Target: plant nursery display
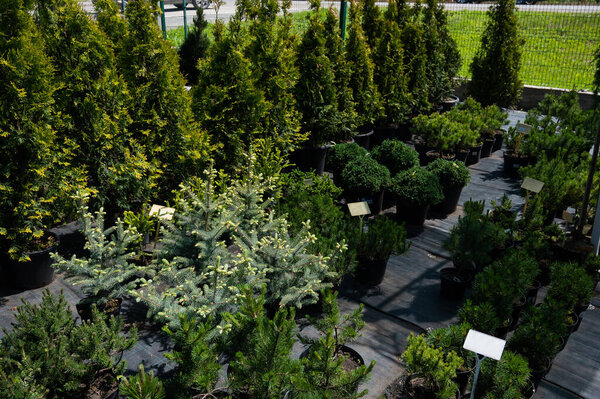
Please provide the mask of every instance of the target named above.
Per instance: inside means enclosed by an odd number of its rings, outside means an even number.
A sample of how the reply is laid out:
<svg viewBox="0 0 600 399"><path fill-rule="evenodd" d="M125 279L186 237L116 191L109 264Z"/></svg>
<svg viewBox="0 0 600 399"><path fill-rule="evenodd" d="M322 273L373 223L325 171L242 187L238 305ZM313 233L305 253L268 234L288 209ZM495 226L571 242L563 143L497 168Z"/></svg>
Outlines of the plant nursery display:
<svg viewBox="0 0 600 399"><path fill-rule="evenodd" d="M397 203L396 215L399 221L406 221L408 225L423 226L430 206L438 203L443 200L442 188L436 176L431 172L419 167L414 167L397 174L392 179L390 189L391 193L395 196Z"/></svg>
<svg viewBox="0 0 600 399"><path fill-rule="evenodd" d="M442 187L444 197L444 201L432 207L432 211L437 211L446 214L454 212L457 207L463 187L470 181L470 172L463 162L457 161L450 161L439 158L427 165L427 169L437 177Z"/></svg>

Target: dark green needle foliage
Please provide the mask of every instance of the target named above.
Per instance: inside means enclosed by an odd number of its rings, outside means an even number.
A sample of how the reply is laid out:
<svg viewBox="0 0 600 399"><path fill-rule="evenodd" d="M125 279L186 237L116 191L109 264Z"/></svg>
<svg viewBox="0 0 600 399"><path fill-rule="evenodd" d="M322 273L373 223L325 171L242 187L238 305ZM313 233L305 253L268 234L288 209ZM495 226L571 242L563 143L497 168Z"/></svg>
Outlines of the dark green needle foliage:
<svg viewBox="0 0 600 399"><path fill-rule="evenodd" d="M382 111L379 94L373 80L374 65L371 56L371 51L367 42L361 25L360 14L360 10L357 5L353 5L350 10L350 22L346 44L346 57L350 70L349 80L348 84L352 91L352 95L355 102L355 108L357 116L357 126L359 130L364 129L367 131L373 128L374 124L379 118Z"/></svg>
<svg viewBox="0 0 600 399"><path fill-rule="evenodd" d="M239 26L239 21L232 21L228 31L222 23L216 22L214 29L215 41L208 51L208 55L198 64L201 78L193 92L194 101L193 106L194 113L201 126L211 134L218 149L215 155L216 168L232 172L239 166L252 141L262 133L262 123L268 108L262 91L258 89L252 76L252 68L250 60L243 53L244 49L241 44L244 29Z"/></svg>
<svg viewBox="0 0 600 399"><path fill-rule="evenodd" d="M295 315L295 309L279 308L272 319L267 316L263 306L259 306L264 302L264 293L256 300L249 289L244 296L239 315L235 314L229 318L231 324L238 327L237 332L246 331L243 344L238 347L235 360L230 364L229 378L230 384L234 392L244 392L252 398L282 398L286 392L293 389L303 377L301 362L291 356L293 346L296 340L297 325L294 319ZM252 318L247 317L252 314Z"/></svg>
<svg viewBox="0 0 600 399"><path fill-rule="evenodd" d="M57 299L46 289L42 296L42 302L38 305L32 305L26 302L16 312L16 321L11 331L4 330L5 337L0 345L0 362L3 366L3 374L0 374L0 392L6 392L7 387L2 384L8 383L8 387L15 390L15 384L2 377L4 375L22 375L27 379L33 378L35 382L32 386L37 391L47 390L47 398L81 397L85 389L94 379L97 372L111 368L115 374L122 373L126 364L120 360L123 351L131 349L137 340L137 330L133 327L129 332L129 338L121 333L123 323L121 319L112 317L108 322L94 307L92 321L76 324L69 307L62 293Z"/></svg>
<svg viewBox="0 0 600 399"><path fill-rule="evenodd" d="M179 52L180 61L179 64L181 72L187 80L189 85L196 85L199 77L198 61L206 56L208 49L210 45L210 41L206 32L208 24L204 17L202 8L197 8L193 22L193 26L187 37L181 45Z"/></svg>
<svg viewBox="0 0 600 399"><path fill-rule="evenodd" d="M321 334L320 339L311 339L300 336L302 343L311 344L307 357L303 359L304 373L308 383L309 392L320 397L341 399L346 398L357 398L366 395L368 391L356 392L361 382L365 381L374 366L375 362L371 362L368 366L363 364L353 370L346 370L342 366L348 355L343 352L342 345L349 343L357 337L360 330L366 325L362 318L362 304L353 311L342 316L337 303L337 294L330 291L322 291L321 296L323 303L323 318L317 319L309 316L309 321Z"/></svg>
<svg viewBox="0 0 600 399"><path fill-rule="evenodd" d="M120 387L120 394L128 399L163 399L165 396L165 391L162 383L159 378L155 377L152 371L149 374L145 372L143 364L139 364L139 373L128 378L123 378Z"/></svg>
<svg viewBox="0 0 600 399"><path fill-rule="evenodd" d="M52 206L51 190L56 187L51 176L57 172L56 163L57 154L52 154L55 131L50 127L54 120L52 109L55 88L53 82L53 69L45 51L43 40L30 14L33 7L32 1L16 0L1 0L0 5L0 90L0 151L4 156L0 168L0 249L15 259L27 260L26 251L36 250L31 244L43 235L43 230L51 219L50 210Z"/></svg>
<svg viewBox="0 0 600 399"><path fill-rule="evenodd" d="M368 44L371 49L374 49L377 45L382 33L383 16L380 8L376 4L375 0L362 0L360 5L362 18L361 23L364 34Z"/></svg>
<svg viewBox="0 0 600 399"><path fill-rule="evenodd" d="M419 166L418 152L401 141L395 140L384 140L382 144L374 148L371 155L380 164L388 168L390 175L395 176L397 173Z"/></svg>
<svg viewBox="0 0 600 399"><path fill-rule="evenodd" d="M423 26L416 20L408 19L401 31L404 53L404 58L403 63L407 72L408 84L408 91L412 94L412 99L410 111L410 115L417 115L426 112L431 108L428 97L427 61L428 61L425 38L425 32Z"/></svg>
<svg viewBox="0 0 600 399"><path fill-rule="evenodd" d="M497 4L489 8L488 15L488 21L481 39L481 46L475 55L471 64L472 79L469 86L469 90L476 99L484 105L496 104L504 107L515 105L519 100L521 96L522 81L519 77L522 51L524 40L520 37L517 17L515 13L515 3L511 0L499 0Z"/></svg>
<svg viewBox="0 0 600 399"><path fill-rule="evenodd" d="M193 395L211 392L217 381L219 371L221 367L218 361L218 354L214 344L210 344L209 338L214 329L213 317L209 317L206 321L202 323L195 319L181 315L179 321L179 328L171 329L166 326L162 329L172 339L174 346L173 352L166 354L167 358L177 364L175 375L167 384L170 392L174 392L176 398L188 398Z"/></svg>

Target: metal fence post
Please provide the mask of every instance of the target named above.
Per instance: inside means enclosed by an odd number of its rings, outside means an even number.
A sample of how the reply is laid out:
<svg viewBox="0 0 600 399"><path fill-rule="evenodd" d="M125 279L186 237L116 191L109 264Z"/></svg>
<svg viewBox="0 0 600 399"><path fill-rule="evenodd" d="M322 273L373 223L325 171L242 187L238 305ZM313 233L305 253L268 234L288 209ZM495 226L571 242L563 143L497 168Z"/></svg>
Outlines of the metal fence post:
<svg viewBox="0 0 600 399"><path fill-rule="evenodd" d="M124 13L125 11L125 0L121 0L121 12Z"/></svg>
<svg viewBox="0 0 600 399"><path fill-rule="evenodd" d="M164 1L162 0L160 0L161 16L161 23L163 32L163 36L165 40L166 38L166 23L164 5Z"/></svg>
<svg viewBox="0 0 600 399"><path fill-rule="evenodd" d="M183 10L184 28L184 38L187 39L188 34L187 15L187 1L185 0L183 0Z"/></svg>
<svg viewBox="0 0 600 399"><path fill-rule="evenodd" d="M342 40L342 42L345 38L346 25L347 13L347 3L345 0L341 0L340 7L340 32Z"/></svg>

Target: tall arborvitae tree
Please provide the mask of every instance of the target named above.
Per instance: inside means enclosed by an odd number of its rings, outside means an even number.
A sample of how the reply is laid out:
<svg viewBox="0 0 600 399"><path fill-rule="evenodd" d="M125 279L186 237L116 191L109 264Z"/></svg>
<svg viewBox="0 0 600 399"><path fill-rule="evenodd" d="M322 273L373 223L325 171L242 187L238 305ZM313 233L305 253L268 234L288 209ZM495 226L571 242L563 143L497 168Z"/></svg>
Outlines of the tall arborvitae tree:
<svg viewBox="0 0 600 399"><path fill-rule="evenodd" d="M300 74L294 91L298 109L302 113L301 126L302 131L310 134L308 145L318 146L323 145L341 136L348 136L348 132L343 130L345 123L343 116L339 111L338 106L335 75L332 63L328 56L325 37L326 36L325 27L319 16L320 4L319 0L312 1L313 12L309 17L308 26L297 49L297 57L296 64Z"/></svg>
<svg viewBox="0 0 600 399"><path fill-rule="evenodd" d="M275 146L282 154L286 154L298 146L298 144L306 139L306 134L300 134L300 115L296 108L296 103L293 93L293 87L298 76L298 72L294 62L295 58L294 48L297 38L291 32L292 21L288 11L290 4L285 2L280 6L277 0L266 0L248 10L248 18L251 19L249 30L250 42L245 52L251 63L252 74L257 86L264 94L268 109L263 120L263 133L259 136L271 146ZM279 12L283 13L283 18L276 18Z"/></svg>
<svg viewBox="0 0 600 399"><path fill-rule="evenodd" d="M0 5L0 89L0 150L4 158L0 165L0 251L7 252L14 258L28 258L24 255L33 239L43 236L44 223L49 221L50 196L44 200L52 169L52 156L51 152L55 133L51 127L53 120L52 112L54 85L52 79L53 70L44 50L44 43L30 14L32 7L31 1L21 0L1 0Z"/></svg>
<svg viewBox="0 0 600 399"><path fill-rule="evenodd" d="M375 68L374 73L374 80L378 88L384 110L382 117L378 123L385 126L391 126L398 125L406 121L409 113L412 99L411 95L408 91L408 81L403 62L404 57L402 45L400 29L396 23L388 20L384 20L383 24L381 37L373 54Z"/></svg>
<svg viewBox="0 0 600 399"><path fill-rule="evenodd" d="M342 122L338 139L342 140L349 139L356 129L356 114L352 91L349 85L350 77L350 68L347 60L339 27L339 21L333 9L329 8L326 12L326 18L324 23L325 31L325 44L326 54L330 61L335 75L335 86L338 111L340 112Z"/></svg>
<svg viewBox="0 0 600 399"><path fill-rule="evenodd" d="M243 158L253 140L262 133L262 123L268 108L261 90L256 87L252 74L251 63L243 54L244 31L239 19L230 21L227 32L222 22L217 22L214 27L214 42L208 52L208 56L199 63L200 79L193 92L194 100L193 107L194 113L201 126L210 133L218 149L215 154L216 167L231 172L241 165Z"/></svg>
<svg viewBox="0 0 600 399"><path fill-rule="evenodd" d="M125 39L127 33L127 29L125 21L119 7L118 3L112 0L93 0L94 8L96 12L96 18L99 28L110 38L110 42L118 55Z"/></svg>
<svg viewBox="0 0 600 399"><path fill-rule="evenodd" d="M352 90L357 116L357 121L358 129L364 132L371 130L381 114L381 108L380 97L376 87L373 81L373 74L374 66L371 57L371 52L364 35L360 21L360 10L358 6L353 4L350 11L350 23L347 43L346 44L346 56L350 70L349 86Z"/></svg>
<svg viewBox="0 0 600 399"><path fill-rule="evenodd" d="M426 68L428 84L429 100L433 105L439 105L451 92L454 86L454 78L460 66L460 55L456 44L449 33L447 25L447 15L445 9L437 3L437 0L427 0L427 6L423 10L423 24L425 36L425 44L427 56L427 61Z"/></svg>
<svg viewBox="0 0 600 399"><path fill-rule="evenodd" d="M376 4L375 0L362 0L362 4L360 5L362 16L362 20L361 22L364 35L371 50L375 49L378 41L382 34L382 28L383 18L381 10Z"/></svg>
<svg viewBox="0 0 600 399"><path fill-rule="evenodd" d="M196 9L196 15L194 18L192 28L179 49L180 65L180 70L186 79L189 85L196 85L199 77L198 62L206 56L210 43L207 32L208 22L205 20L202 7Z"/></svg>
<svg viewBox="0 0 600 399"><path fill-rule="evenodd" d="M192 122L190 97L184 86L184 80L179 71L177 54L170 44L164 40L156 22L158 13L155 2L147 0L129 0L126 11L127 35L119 52L118 60L119 70L123 75L131 92L132 102L130 109L132 120L130 130L134 136L144 147L146 155L159 169L155 172L162 172L160 191L166 195L189 175L195 175L200 167L207 162L207 147L206 136Z"/></svg>
<svg viewBox="0 0 600 399"><path fill-rule="evenodd" d="M519 77L522 49L525 40L520 36L517 17L515 13L515 4L510 0L499 0L497 4L489 8L488 15L488 21L482 36L480 47L475 55L471 64L472 79L468 89L475 99L484 105L496 104L500 106L509 106L514 105L520 100L522 85L522 81Z"/></svg>
<svg viewBox="0 0 600 399"><path fill-rule="evenodd" d="M427 56L424 37L425 33L423 28L416 17L407 21L402 29L401 34L404 52L404 64L408 79L408 91L412 94L411 115L414 116L428 111L431 107L428 97L428 85L426 63L427 65Z"/></svg>
<svg viewBox="0 0 600 399"><path fill-rule="evenodd" d="M388 6L384 14L385 19L396 23L398 27L402 30L405 24L410 18L412 12L411 11L405 0L388 0Z"/></svg>
<svg viewBox="0 0 600 399"><path fill-rule="evenodd" d="M57 0L47 1L37 0L35 15L37 24L43 33L48 53L55 68L55 84L57 88L55 95L56 108L62 117L57 125L57 144L65 151L71 151L71 166L85 169L89 185L98 190L100 200L106 202L105 207L109 213L147 200L152 183L151 167L136 140L128 134L130 120L127 108L131 105L125 83L117 72L115 59L109 39L80 7L76 0Z"/></svg>

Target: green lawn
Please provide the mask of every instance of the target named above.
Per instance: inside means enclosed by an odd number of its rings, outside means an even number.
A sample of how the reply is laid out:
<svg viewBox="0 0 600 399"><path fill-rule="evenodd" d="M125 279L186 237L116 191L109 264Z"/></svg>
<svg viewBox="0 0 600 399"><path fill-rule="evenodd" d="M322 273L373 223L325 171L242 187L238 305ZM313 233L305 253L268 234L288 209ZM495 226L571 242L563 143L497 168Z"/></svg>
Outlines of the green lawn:
<svg viewBox="0 0 600 399"><path fill-rule="evenodd" d="M594 70L593 57L594 51L600 43L600 13L561 13L520 11L518 15L525 44L523 52L522 78L525 84L570 89L591 89ZM483 30L486 19L486 11L450 11L449 16L449 26L451 33L457 42L463 59L460 76L470 77L469 65L479 45L480 36ZM168 38L177 48L183 40L183 27L166 32ZM301 31L306 24L306 12L292 14L297 30Z"/></svg>
<svg viewBox="0 0 600 399"><path fill-rule="evenodd" d="M526 41L523 52L522 78L525 84L573 89L590 89L594 71L593 53L600 43L600 14L533 12L518 12L522 35ZM479 45L479 40L487 17L485 11L449 11L449 27L453 36L458 43L463 60L461 76L470 76L469 65Z"/></svg>

